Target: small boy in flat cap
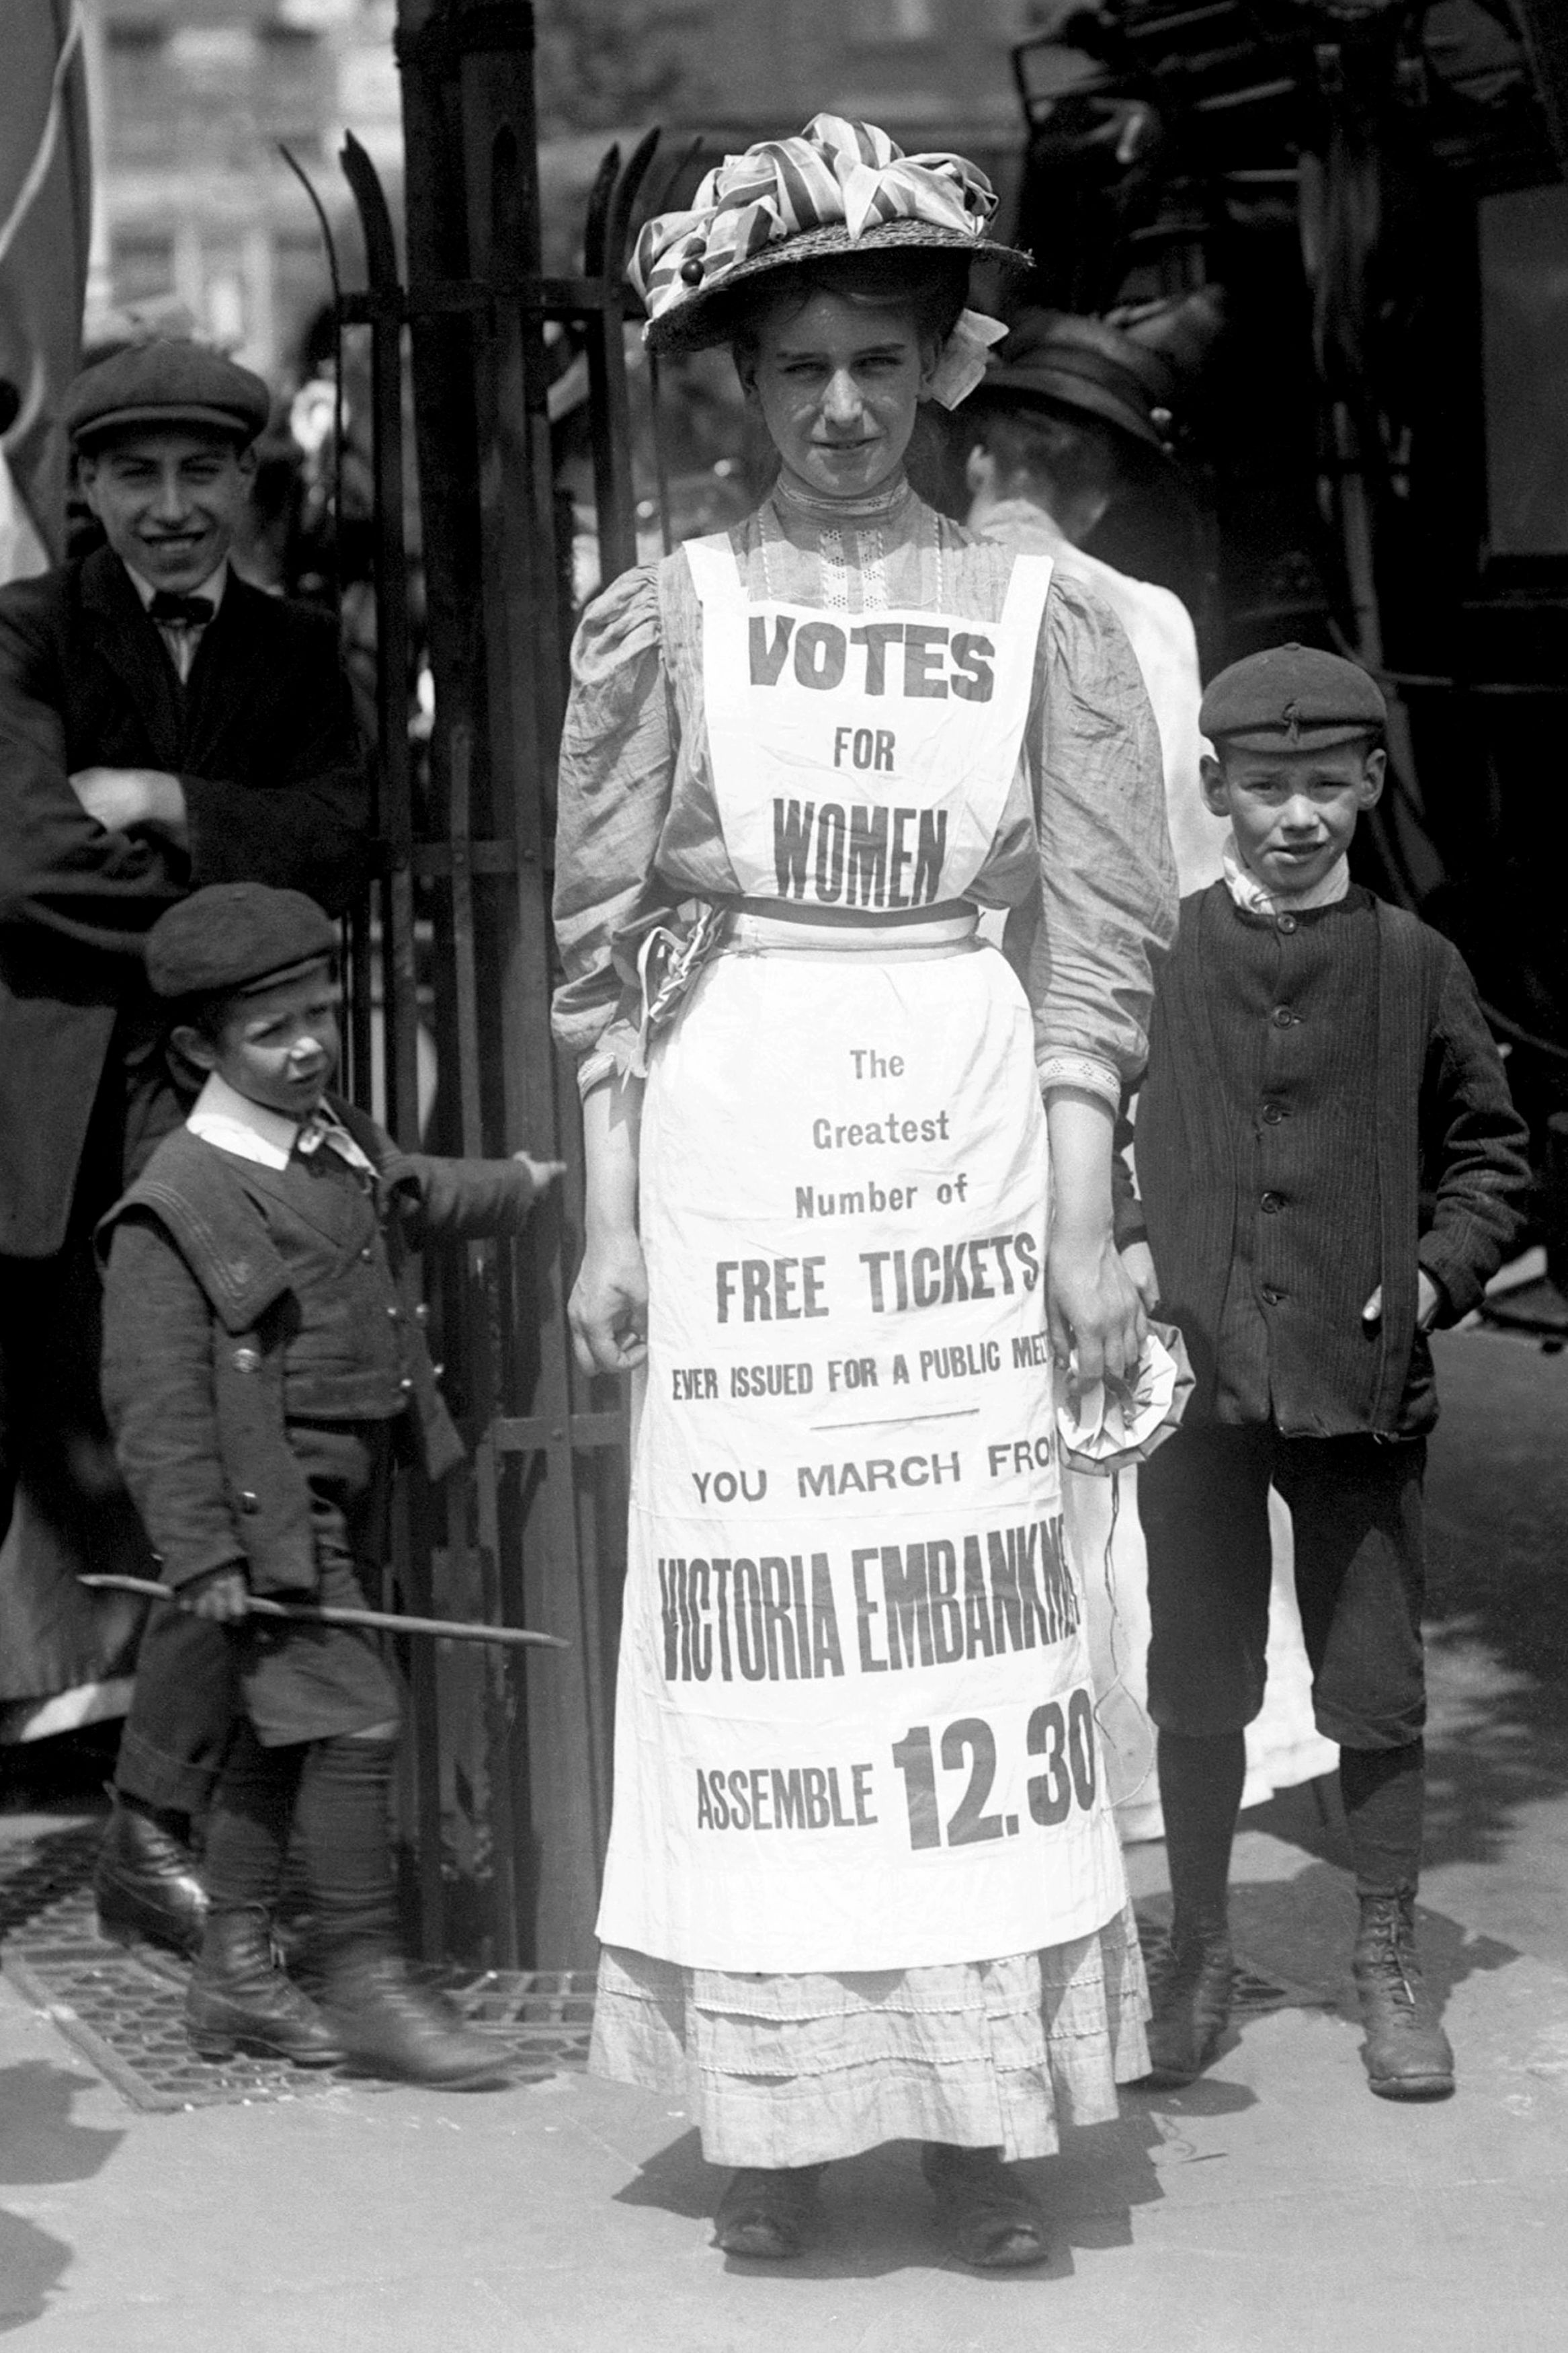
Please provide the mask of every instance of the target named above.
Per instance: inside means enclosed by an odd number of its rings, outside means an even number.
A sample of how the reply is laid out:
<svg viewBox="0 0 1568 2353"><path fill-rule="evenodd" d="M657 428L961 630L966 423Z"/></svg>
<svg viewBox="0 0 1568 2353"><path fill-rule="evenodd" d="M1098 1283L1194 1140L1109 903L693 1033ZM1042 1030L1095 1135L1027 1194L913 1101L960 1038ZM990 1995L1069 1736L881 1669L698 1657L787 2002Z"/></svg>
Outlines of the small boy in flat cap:
<svg viewBox="0 0 1568 2353"><path fill-rule="evenodd" d="M82 484L108 542L87 555L0 588L0 1536L19 1476L69 1551L135 1543L125 1499L92 1490L76 1466L108 1453L96 1393L98 1287L90 1256L92 1227L183 1114L146 983L142 946L158 916L196 887L241 880L303 889L337 913L356 892L371 817L367 771L331 613L265 594L235 573L229 555L248 501L269 391L259 376L193 341L170 337L138 343L80 371L62 405ZM186 1842L192 1816L205 1810L225 1725L219 1646L201 1621L184 1618L145 1633L96 1884L104 1927L185 1946L200 1936L200 1896Z"/></svg>
<svg viewBox="0 0 1568 2353"><path fill-rule="evenodd" d="M339 1049L334 926L303 893L238 882L200 890L162 916L147 937L148 971L181 1053L209 1074L184 1127L167 1137L99 1230L106 1261L103 1394L122 1471L179 1606L224 1630L232 1669L236 1722L209 1816L203 1872L210 1910L187 2000L187 2023L198 2052L221 2059L238 2048L312 2066L349 2054L368 2068L423 2083L463 2085L495 2073L495 2052L422 1993L405 1973L396 1944L386 1814L399 1712L395 1690L371 1639L352 1629L254 1620L253 1593L363 1605L360 1574L379 1566L395 1458L416 1447L434 1478L452 1469L463 1451L440 1398L422 1331L398 1281L403 1252L425 1236L517 1233L560 1163L439 1159L400 1153L374 1122L328 1092ZM305 1854L324 2006L317 2009L276 1966L269 1929L291 1831Z"/></svg>
<svg viewBox="0 0 1568 2353"><path fill-rule="evenodd" d="M1373 681L1349 660L1291 644L1241 660L1212 681L1202 705L1204 795L1230 825L1223 879L1182 902L1179 937L1157 993L1135 1141L1146 1242L1130 1206L1121 1229L1131 1272L1185 1335L1196 1384L1182 1429L1140 1471L1139 1504L1148 1551L1152 1630L1148 1678L1173 1898L1171 1962L1149 2031L1154 2082L1189 2083L1211 2059L1229 2016L1233 1972L1226 1899L1231 1844L1245 1778L1245 1728L1262 1706L1270 1577L1268 1493L1276 1487L1293 1514L1296 1579L1320 1731L1341 1746L1341 1785L1362 1915L1353 1957L1372 2091L1395 2100L1441 2096L1453 2089L1453 2056L1415 1956L1413 1914L1421 1855L1424 1780L1422 1477L1436 1399L1427 1333L1473 1308L1515 1230L1526 1140L1466 966L1446 938L1351 881L1346 856L1358 821L1383 790L1384 702Z"/></svg>

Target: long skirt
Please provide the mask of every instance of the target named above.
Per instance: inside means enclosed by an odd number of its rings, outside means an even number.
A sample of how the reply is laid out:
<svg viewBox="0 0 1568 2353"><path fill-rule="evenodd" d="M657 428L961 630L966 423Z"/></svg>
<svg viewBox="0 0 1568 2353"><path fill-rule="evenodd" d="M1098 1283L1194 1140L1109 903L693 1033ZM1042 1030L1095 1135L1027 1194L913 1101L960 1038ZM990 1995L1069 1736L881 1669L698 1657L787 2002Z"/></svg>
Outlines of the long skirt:
<svg viewBox="0 0 1568 2353"><path fill-rule="evenodd" d="M644 1112L642 1221L650 1280L649 1366L634 1441L632 1543L617 1706L616 1813L599 1931L605 1941L593 2066L681 2098L719 2164L803 2165L904 2137L1045 2155L1065 2124L1113 2117L1117 2084L1145 2073L1145 1989L1100 1760L1083 1607L1064 1545L1043 1291L1049 1176L1027 1007L1001 957L973 946L972 923L826 942L753 919L699 986L655 1060Z"/></svg>

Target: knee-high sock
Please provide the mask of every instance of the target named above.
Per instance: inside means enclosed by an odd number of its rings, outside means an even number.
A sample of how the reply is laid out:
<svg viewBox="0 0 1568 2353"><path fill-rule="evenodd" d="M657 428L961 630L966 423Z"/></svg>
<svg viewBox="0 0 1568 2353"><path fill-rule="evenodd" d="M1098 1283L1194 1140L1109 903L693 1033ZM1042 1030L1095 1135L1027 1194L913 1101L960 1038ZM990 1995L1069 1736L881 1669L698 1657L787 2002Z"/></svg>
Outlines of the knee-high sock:
<svg viewBox="0 0 1568 2353"><path fill-rule="evenodd" d="M1246 1745L1243 1732L1194 1739L1162 1730L1158 1738L1158 1771L1173 1894L1173 1926L1177 1932L1210 1930L1224 1926L1232 1842L1246 1777Z"/></svg>
<svg viewBox="0 0 1568 2353"><path fill-rule="evenodd" d="M1341 1749L1340 1782L1359 1894L1414 1894L1419 1879L1425 1796L1425 1743L1419 1739L1398 1747L1380 1750Z"/></svg>
<svg viewBox="0 0 1568 2353"><path fill-rule="evenodd" d="M391 1741L340 1736L311 1744L300 1781L297 1818L318 1930L324 1946L334 1953L368 1947L384 1949L397 1943L388 1805L395 1746Z"/></svg>
<svg viewBox="0 0 1568 2353"><path fill-rule="evenodd" d="M301 1746L263 1748L247 1721L237 1726L223 1766L210 1812L203 1867L204 1881L214 1910L258 1907L271 1913L279 1895L303 1754Z"/></svg>

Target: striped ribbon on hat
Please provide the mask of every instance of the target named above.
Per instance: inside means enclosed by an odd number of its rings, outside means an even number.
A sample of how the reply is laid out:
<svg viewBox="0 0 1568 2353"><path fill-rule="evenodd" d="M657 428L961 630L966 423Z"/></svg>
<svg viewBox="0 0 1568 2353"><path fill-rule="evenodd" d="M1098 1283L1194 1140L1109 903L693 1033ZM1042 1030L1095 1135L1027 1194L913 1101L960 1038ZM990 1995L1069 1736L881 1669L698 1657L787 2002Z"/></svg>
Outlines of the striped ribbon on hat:
<svg viewBox="0 0 1568 2353"><path fill-rule="evenodd" d="M651 320L712 287L731 268L812 228L842 225L853 240L871 227L907 218L953 229L979 240L996 208L997 198L986 175L963 156L940 151L908 157L880 128L820 112L798 137L761 142L715 166L701 181L690 209L657 216L644 225L627 269Z"/></svg>

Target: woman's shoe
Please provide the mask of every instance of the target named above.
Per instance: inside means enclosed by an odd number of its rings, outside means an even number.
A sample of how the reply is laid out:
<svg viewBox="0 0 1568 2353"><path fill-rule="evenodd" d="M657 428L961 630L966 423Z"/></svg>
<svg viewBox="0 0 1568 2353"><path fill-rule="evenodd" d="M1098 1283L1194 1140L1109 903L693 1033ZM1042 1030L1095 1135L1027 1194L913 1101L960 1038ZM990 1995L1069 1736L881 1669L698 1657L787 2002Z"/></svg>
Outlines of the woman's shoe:
<svg viewBox="0 0 1568 2353"><path fill-rule="evenodd" d="M1043 2210L994 2148L973 2149L936 2143L924 2146L921 2166L952 2246L962 2261L976 2268L1016 2268L1039 2263L1049 2255L1048 2230Z"/></svg>
<svg viewBox="0 0 1568 2353"><path fill-rule="evenodd" d="M815 2214L823 2164L790 2168L742 2168L732 2175L715 2214L715 2243L724 2253L755 2261L790 2260L803 2253Z"/></svg>
<svg viewBox="0 0 1568 2353"><path fill-rule="evenodd" d="M257 1906L210 1913L198 1960L186 1991L185 2023L193 2047L202 2059L223 2063L240 2053L310 2067L332 2065L344 2058L344 2050L314 2005L279 1968L271 1943L267 1913Z"/></svg>

